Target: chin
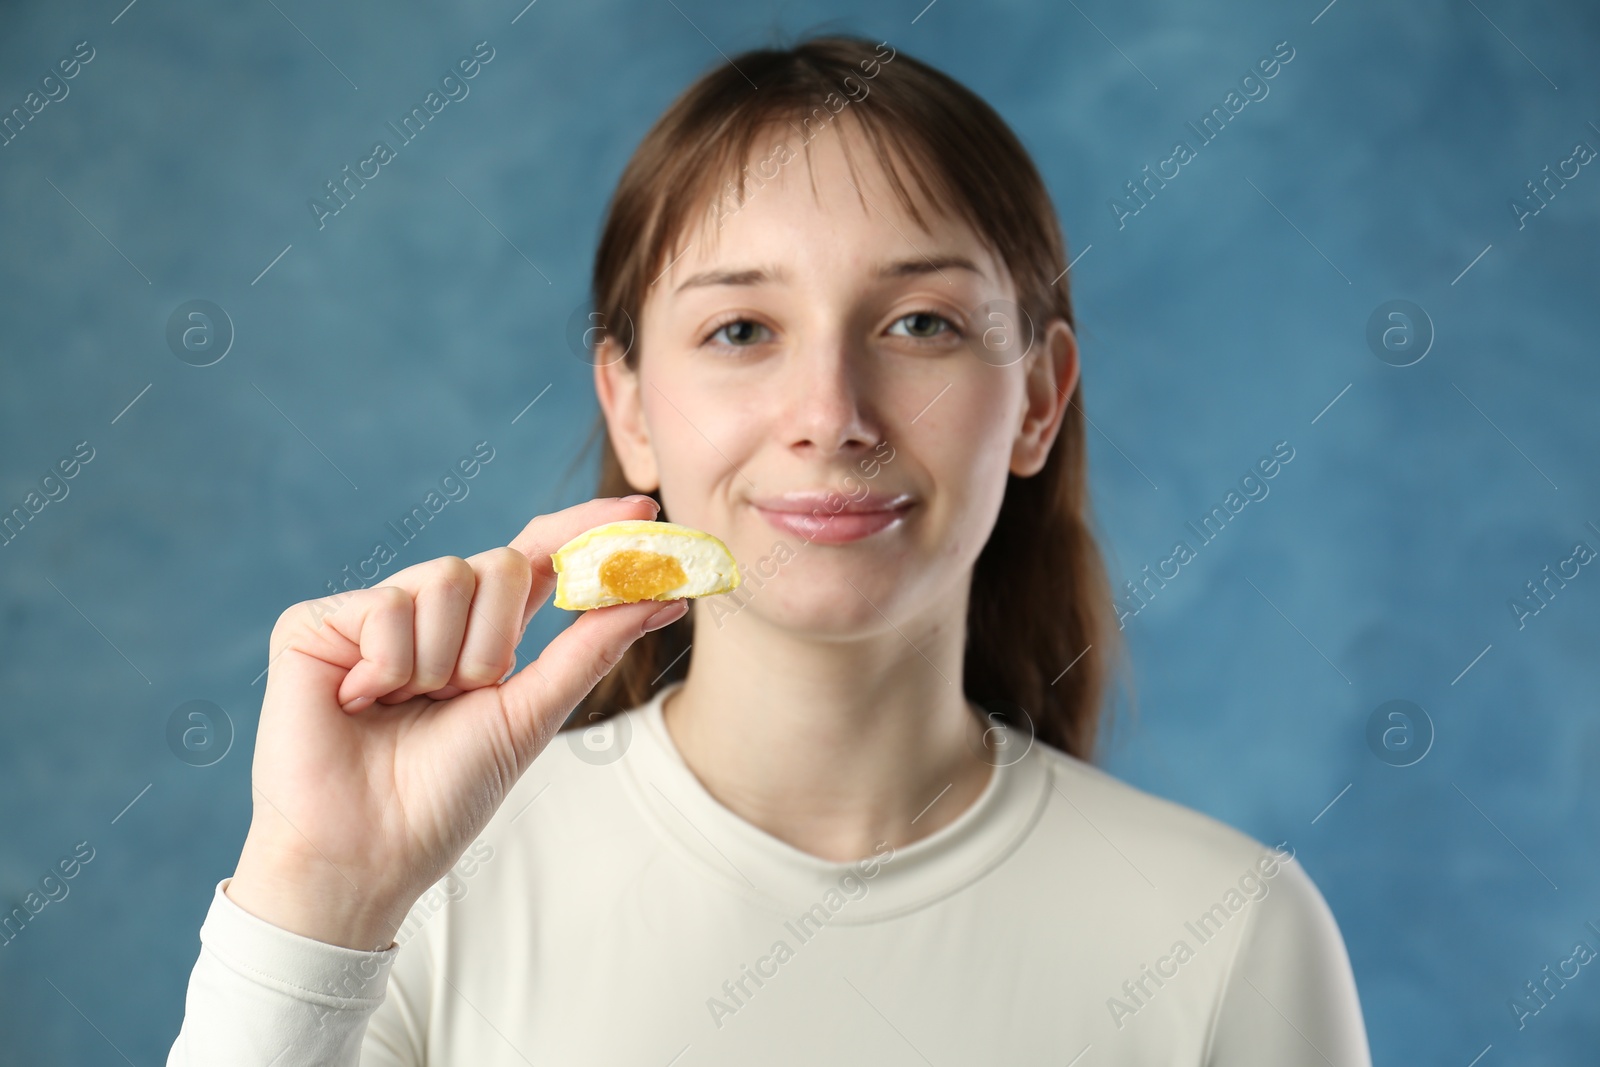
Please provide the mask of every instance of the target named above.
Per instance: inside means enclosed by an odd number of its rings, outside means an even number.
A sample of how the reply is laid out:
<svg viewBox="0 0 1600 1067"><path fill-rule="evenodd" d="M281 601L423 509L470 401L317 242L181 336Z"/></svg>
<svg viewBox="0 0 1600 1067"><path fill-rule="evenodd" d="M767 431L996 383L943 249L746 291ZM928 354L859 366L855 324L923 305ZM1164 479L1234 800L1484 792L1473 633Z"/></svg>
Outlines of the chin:
<svg viewBox="0 0 1600 1067"><path fill-rule="evenodd" d="M711 598L705 603L707 624L717 629L757 622L805 636L844 639L874 634L886 627L885 616L896 617L888 601L889 593L877 587L887 584L881 574L875 579L834 577L799 580L799 575L785 575L759 586L749 580L733 593Z"/></svg>

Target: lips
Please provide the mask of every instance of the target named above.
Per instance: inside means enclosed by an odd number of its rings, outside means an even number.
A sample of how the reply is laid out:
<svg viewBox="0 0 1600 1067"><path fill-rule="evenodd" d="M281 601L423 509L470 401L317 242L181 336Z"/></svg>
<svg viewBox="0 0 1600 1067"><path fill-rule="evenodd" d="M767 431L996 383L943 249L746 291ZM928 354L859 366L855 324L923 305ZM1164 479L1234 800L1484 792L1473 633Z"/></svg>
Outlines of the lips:
<svg viewBox="0 0 1600 1067"><path fill-rule="evenodd" d="M811 542L834 545L853 542L900 524L915 502L909 494L893 494L869 491L864 497L852 498L835 491L798 491L751 501L769 525Z"/></svg>

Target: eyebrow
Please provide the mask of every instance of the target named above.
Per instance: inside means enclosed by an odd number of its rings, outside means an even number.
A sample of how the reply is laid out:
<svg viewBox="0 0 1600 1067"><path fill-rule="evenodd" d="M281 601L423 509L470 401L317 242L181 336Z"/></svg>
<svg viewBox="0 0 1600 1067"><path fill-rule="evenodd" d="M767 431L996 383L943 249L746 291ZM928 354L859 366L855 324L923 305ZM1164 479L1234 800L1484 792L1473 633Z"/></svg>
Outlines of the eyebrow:
<svg viewBox="0 0 1600 1067"><path fill-rule="evenodd" d="M714 270L697 273L680 284L675 291L680 293L689 288L719 286L751 286L787 281L787 272L780 266L770 266L728 270ZM893 279L920 276L933 273L941 273L943 269L962 269L984 277L984 272L969 258L959 255L945 255L933 257L919 257L897 260L882 265L877 276L881 279Z"/></svg>

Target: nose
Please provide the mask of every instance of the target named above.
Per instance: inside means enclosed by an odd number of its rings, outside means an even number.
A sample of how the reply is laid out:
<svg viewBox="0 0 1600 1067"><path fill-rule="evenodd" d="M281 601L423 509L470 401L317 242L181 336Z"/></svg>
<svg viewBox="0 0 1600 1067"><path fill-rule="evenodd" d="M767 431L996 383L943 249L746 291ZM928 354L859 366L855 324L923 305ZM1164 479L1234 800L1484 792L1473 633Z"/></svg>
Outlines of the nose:
<svg viewBox="0 0 1600 1067"><path fill-rule="evenodd" d="M863 361L841 337L825 343L808 345L794 352L783 386L788 400L785 427L794 450L826 461L840 454L871 449L882 439L882 428L876 417L871 386Z"/></svg>

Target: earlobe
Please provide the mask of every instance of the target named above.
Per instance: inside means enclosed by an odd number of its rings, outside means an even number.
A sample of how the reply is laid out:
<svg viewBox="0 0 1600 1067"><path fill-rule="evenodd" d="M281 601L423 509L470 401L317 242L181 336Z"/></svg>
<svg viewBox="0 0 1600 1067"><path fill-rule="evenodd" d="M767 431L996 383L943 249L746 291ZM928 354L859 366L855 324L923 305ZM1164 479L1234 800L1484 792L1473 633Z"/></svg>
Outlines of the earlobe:
<svg viewBox="0 0 1600 1067"><path fill-rule="evenodd" d="M1042 338L1043 347L1029 365L1025 380L1026 407L1013 449L1011 473L1021 477L1031 477L1044 467L1059 430L1068 404L1073 402L1078 381L1079 367L1077 345L1074 333L1064 319L1056 318L1050 322Z"/></svg>
<svg viewBox="0 0 1600 1067"><path fill-rule="evenodd" d="M659 474L640 398L639 372L628 366L623 358L614 358L604 349L612 343L608 340L603 342L594 368L596 393L605 418L613 451L630 486L642 492L652 492L659 488Z"/></svg>

